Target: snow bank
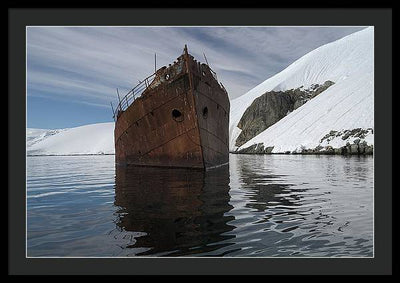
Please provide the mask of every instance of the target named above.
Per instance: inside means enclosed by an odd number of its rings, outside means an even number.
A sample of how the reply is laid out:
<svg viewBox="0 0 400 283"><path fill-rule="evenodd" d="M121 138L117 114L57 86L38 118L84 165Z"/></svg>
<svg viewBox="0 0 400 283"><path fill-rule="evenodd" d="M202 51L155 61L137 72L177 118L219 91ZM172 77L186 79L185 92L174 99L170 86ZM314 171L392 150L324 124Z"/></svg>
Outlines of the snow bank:
<svg viewBox="0 0 400 283"><path fill-rule="evenodd" d="M273 153L299 150L301 148L312 148L317 146L322 138L332 130L340 131L361 128L365 129L374 127L374 30L372 26L361 31L354 33L336 41L322 46L310 52L292 64L283 71L268 79L245 94L231 101L230 126L230 150L242 149L258 143L263 143L265 147L274 146ZM235 147L235 142L241 130L236 127L246 109L250 106L254 99L269 91L286 90L302 86L306 88L316 83L321 84L328 80L333 81L335 84L264 131L243 145L239 148ZM373 145L373 137L368 137L367 141Z"/></svg>
<svg viewBox="0 0 400 283"><path fill-rule="evenodd" d="M108 123L101 123L66 129L53 130L31 129L27 128L27 155L65 155L88 154L114 154L114 122Z"/></svg>
<svg viewBox="0 0 400 283"><path fill-rule="evenodd" d="M64 129L58 129L52 130L42 129L38 129L28 128L26 131L26 137L27 147L29 147L36 143L41 141L47 138L60 132L66 130Z"/></svg>

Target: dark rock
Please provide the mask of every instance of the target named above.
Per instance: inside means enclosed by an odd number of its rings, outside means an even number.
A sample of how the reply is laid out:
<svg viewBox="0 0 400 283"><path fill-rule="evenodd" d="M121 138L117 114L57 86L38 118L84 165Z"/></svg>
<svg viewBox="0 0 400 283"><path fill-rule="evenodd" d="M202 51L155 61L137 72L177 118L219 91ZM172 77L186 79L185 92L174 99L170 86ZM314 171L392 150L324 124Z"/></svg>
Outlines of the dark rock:
<svg viewBox="0 0 400 283"><path fill-rule="evenodd" d="M263 143L258 143L246 148L241 149L236 152L240 153L259 154L265 153L264 147Z"/></svg>
<svg viewBox="0 0 400 283"><path fill-rule="evenodd" d="M237 126L242 130L235 142L235 146L241 146L254 137L277 122L284 117L290 112L299 107L325 90L334 83L331 81L327 81L322 85L315 84L310 88L312 89L304 90L300 88L283 91L270 91L255 99L252 103L246 110L242 116Z"/></svg>
<svg viewBox="0 0 400 283"><path fill-rule="evenodd" d="M346 154L351 154L351 146L349 142L347 142L345 147L346 149Z"/></svg>
<svg viewBox="0 0 400 283"><path fill-rule="evenodd" d="M362 142L358 144L359 155L360 154L364 154L365 152L365 147L366 143L364 142Z"/></svg>
<svg viewBox="0 0 400 283"><path fill-rule="evenodd" d="M257 144L255 144L251 146L246 148L243 148L237 151L239 153L254 153L255 150L257 146Z"/></svg>
<svg viewBox="0 0 400 283"><path fill-rule="evenodd" d="M366 146L365 149L365 154L373 154L373 145L369 145L371 146Z"/></svg>
<svg viewBox="0 0 400 283"><path fill-rule="evenodd" d="M311 98L313 98L321 93L334 84L334 82L327 80L329 81L327 81L322 85L320 85L316 84L317 87L316 87L311 95Z"/></svg>
<svg viewBox="0 0 400 283"><path fill-rule="evenodd" d="M330 141L331 139L329 138L333 138L339 134L337 133L339 132L332 130L330 132L323 137L320 141L321 144L324 140L326 140Z"/></svg>
<svg viewBox="0 0 400 283"><path fill-rule="evenodd" d="M339 155L343 154L343 149L341 148L335 148L334 151L335 154L341 154Z"/></svg>
<svg viewBox="0 0 400 283"><path fill-rule="evenodd" d="M286 115L288 111L293 111L293 102L290 96L283 92L277 92L271 91L255 99L251 105L247 108L237 126L242 130L236 141L236 146L240 146L278 121Z"/></svg>
<svg viewBox="0 0 400 283"><path fill-rule="evenodd" d="M358 154L358 146L357 144L353 144L351 145L350 146L350 153L353 154Z"/></svg>
<svg viewBox="0 0 400 283"><path fill-rule="evenodd" d="M270 154L271 152L272 154L272 151L274 147L274 146L270 147L266 147L265 152L266 153Z"/></svg>
<svg viewBox="0 0 400 283"><path fill-rule="evenodd" d="M312 150L315 152L317 152L321 150L322 149L324 148L320 145L317 146L317 147Z"/></svg>
<svg viewBox="0 0 400 283"><path fill-rule="evenodd" d="M258 145L257 143L257 146L255 150L255 153L264 153L264 147L263 143L259 143Z"/></svg>
<svg viewBox="0 0 400 283"><path fill-rule="evenodd" d="M332 146L326 146L325 148L325 152L328 154L334 154L335 151L334 150Z"/></svg>
<svg viewBox="0 0 400 283"><path fill-rule="evenodd" d="M349 131L345 131L344 135L342 136L342 140L345 140L349 138L351 134L351 132Z"/></svg>

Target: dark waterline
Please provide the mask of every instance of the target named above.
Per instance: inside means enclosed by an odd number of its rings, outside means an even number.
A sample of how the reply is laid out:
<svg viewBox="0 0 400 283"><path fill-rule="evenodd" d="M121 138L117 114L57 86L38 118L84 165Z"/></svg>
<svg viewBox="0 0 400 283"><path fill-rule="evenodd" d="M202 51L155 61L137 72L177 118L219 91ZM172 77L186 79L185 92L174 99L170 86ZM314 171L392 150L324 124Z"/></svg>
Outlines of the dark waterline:
<svg viewBox="0 0 400 283"><path fill-rule="evenodd" d="M27 255L31 257L65 257L186 256L272 257L373 257L373 156L367 156L240 155L230 154L230 165L205 172L181 169L114 167L114 156L33 156L27 158Z"/></svg>

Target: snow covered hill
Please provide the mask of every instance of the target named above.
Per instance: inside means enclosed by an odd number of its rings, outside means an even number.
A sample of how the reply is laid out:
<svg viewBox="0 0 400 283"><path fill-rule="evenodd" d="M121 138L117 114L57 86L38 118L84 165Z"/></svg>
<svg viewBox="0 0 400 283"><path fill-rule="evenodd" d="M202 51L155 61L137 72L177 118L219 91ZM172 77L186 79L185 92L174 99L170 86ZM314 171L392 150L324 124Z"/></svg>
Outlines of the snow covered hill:
<svg viewBox="0 0 400 283"><path fill-rule="evenodd" d="M27 155L65 155L88 154L114 154L114 122L103 123L87 125L73 128L55 130L27 129Z"/></svg>
<svg viewBox="0 0 400 283"><path fill-rule="evenodd" d="M39 129L28 128L26 131L27 147L31 147L32 145L41 141L62 131L67 130L65 129L57 129L53 130Z"/></svg>
<svg viewBox="0 0 400 283"><path fill-rule="evenodd" d="M281 72L268 79L245 94L231 101L230 126L230 150L235 151L258 146L268 147L272 153L293 152L302 152L306 149L311 149L329 146L335 148L359 142L360 138L364 144L373 145L374 111L374 30L372 26L320 47L305 55ZM270 91L283 91L302 87L307 89L313 84L322 84L328 80L335 83L330 87L271 126L239 147L234 145L241 131L237 126L243 114L256 98Z"/></svg>

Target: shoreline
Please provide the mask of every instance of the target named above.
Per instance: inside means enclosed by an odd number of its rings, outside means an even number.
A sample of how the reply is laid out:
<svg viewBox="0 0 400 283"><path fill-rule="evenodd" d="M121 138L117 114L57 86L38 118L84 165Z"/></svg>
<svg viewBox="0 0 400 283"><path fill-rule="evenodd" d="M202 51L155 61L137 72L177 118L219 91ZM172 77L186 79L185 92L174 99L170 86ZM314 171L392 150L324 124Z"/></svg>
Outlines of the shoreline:
<svg viewBox="0 0 400 283"><path fill-rule="evenodd" d="M231 154L244 155L330 155L351 156L373 156L373 152L369 153L349 153L343 154L323 152L318 153L314 152L306 153L294 153L290 152L282 153L271 153L249 152L237 152L232 151L228 152ZM34 155L30 154L25 156L27 157L41 157L45 156L49 157L66 156L103 156L116 155L114 154L38 154Z"/></svg>
<svg viewBox="0 0 400 283"><path fill-rule="evenodd" d="M26 157L30 157L47 156L101 156L112 155L116 155L112 153L108 153L110 154L27 154Z"/></svg>
<svg viewBox="0 0 400 283"><path fill-rule="evenodd" d="M346 156L373 156L373 153L344 153L346 154L339 153L323 152L319 153L315 152L305 153L289 152L273 153L249 152L234 152L230 151L229 153L233 154L242 155L327 155Z"/></svg>

